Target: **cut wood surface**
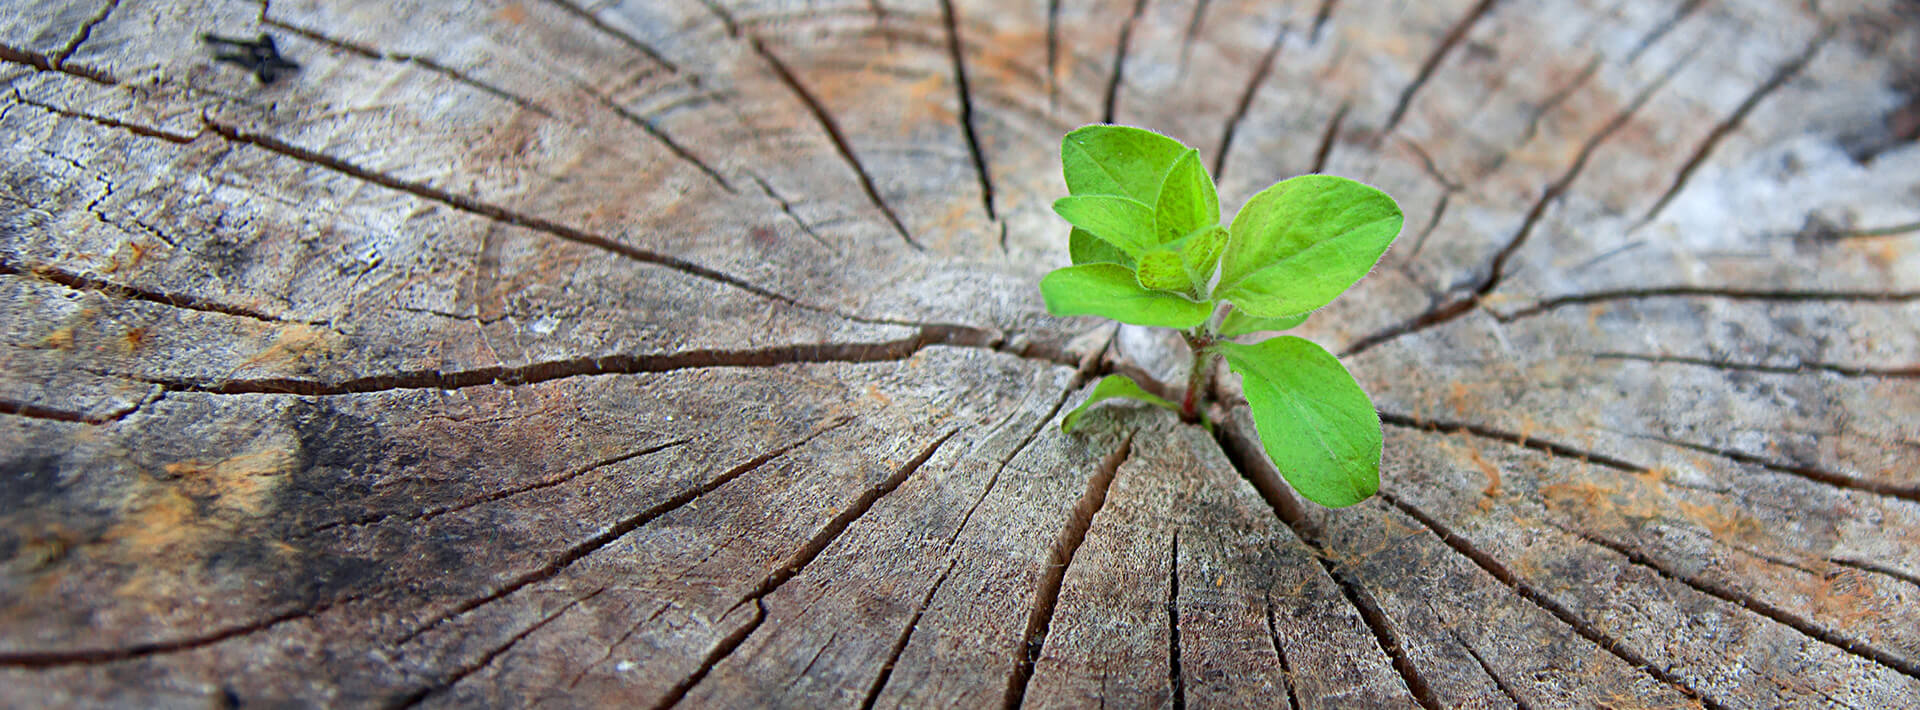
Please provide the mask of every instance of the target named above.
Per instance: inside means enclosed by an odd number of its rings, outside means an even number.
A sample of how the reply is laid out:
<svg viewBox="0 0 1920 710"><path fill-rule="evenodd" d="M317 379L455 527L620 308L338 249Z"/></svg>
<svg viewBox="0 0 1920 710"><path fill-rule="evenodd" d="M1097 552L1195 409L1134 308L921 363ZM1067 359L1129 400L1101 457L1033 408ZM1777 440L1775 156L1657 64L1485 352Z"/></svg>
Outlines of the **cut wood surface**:
<svg viewBox="0 0 1920 710"><path fill-rule="evenodd" d="M273 0L0 0L0 705L18 707L503 706L612 707L1912 707L1920 692L1920 90L1920 7L1909 1L845 0ZM1045 314L1035 283L1067 260L1057 142L1068 129L1103 120L1155 128L1200 149L1230 211L1274 180L1320 170L1373 183L1401 201L1407 229L1370 278L1298 330L1339 354L1376 401L1387 437L1380 496L1340 511L1296 501L1264 457L1232 378L1217 387L1216 433L1125 403L1100 407L1070 436L1056 423L1104 373L1139 373L1174 395L1185 355L1170 335Z"/></svg>

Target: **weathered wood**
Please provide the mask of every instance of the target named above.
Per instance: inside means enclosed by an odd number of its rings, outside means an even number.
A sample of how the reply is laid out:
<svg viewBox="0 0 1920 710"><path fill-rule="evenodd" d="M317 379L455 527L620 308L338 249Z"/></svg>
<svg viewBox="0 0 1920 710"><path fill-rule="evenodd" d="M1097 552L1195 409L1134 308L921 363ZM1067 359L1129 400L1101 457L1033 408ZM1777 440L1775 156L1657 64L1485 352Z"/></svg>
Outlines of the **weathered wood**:
<svg viewBox="0 0 1920 710"><path fill-rule="evenodd" d="M1914 246L1920 160L1911 123L1920 23L1911 3L1296 0L479 2L0 0L0 652L0 706L696 706L1901 707L1920 689L1920 253ZM1057 218L1059 135L1101 119L1158 128L1201 149L1230 210L1274 180L1321 169L1381 185L1406 209L1407 230L1376 273L1300 329L1342 355L1380 407L1387 437L1381 497L1337 512L1295 501L1257 447L1233 382L1222 382L1217 437L1153 411L1109 406L1071 437L1055 425L1093 377L1121 370L1180 386L1178 342L1148 331L1046 315L1033 284L1067 259ZM216 58L204 34L249 41L265 34L299 69L270 80Z"/></svg>

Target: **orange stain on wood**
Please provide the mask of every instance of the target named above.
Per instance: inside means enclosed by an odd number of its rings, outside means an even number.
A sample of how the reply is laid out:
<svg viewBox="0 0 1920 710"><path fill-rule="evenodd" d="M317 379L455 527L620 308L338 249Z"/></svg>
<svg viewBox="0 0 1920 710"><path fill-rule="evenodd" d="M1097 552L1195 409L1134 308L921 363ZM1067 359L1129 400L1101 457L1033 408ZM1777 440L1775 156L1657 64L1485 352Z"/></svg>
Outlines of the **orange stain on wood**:
<svg viewBox="0 0 1920 710"><path fill-rule="evenodd" d="M520 3L508 3L494 13L493 18L497 21L507 24L518 25L524 23L528 17L528 13Z"/></svg>

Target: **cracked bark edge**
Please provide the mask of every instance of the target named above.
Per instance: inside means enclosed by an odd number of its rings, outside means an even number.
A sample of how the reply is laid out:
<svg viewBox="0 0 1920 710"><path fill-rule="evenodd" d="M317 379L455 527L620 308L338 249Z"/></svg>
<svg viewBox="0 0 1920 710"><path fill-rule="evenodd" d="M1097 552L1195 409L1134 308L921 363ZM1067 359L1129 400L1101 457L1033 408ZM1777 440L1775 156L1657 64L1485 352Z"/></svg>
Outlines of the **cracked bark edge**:
<svg viewBox="0 0 1920 710"><path fill-rule="evenodd" d="M132 660L158 655L196 650L240 637L269 630L284 623L311 618L336 607L361 600L361 596L353 595L297 609L290 610L254 621L173 640L145 642L122 647L53 651L20 651L0 653L0 667L35 669L104 664Z"/></svg>
<svg viewBox="0 0 1920 710"><path fill-rule="evenodd" d="M823 130L838 153L853 171L860 185L869 199L908 246L918 252L925 252L926 248L915 239L892 208L881 196L870 174L860 161L837 123L821 102L805 86L786 64L768 48L762 39L756 37L751 40L751 47L774 71L778 79L796 95Z"/></svg>
<svg viewBox="0 0 1920 710"><path fill-rule="evenodd" d="M1670 186L1628 231L1632 231L1653 221L1681 190L1698 167L1712 154L1718 143L1737 129L1745 118L1766 98L1800 73L1836 33L1838 26L1830 22L1823 26L1802 52L1776 69L1772 75L1744 98L1732 113L1715 126L1697 147L1678 172Z"/></svg>
<svg viewBox="0 0 1920 710"><path fill-rule="evenodd" d="M898 488L948 441L958 434L959 430L955 429L940 437L882 482L867 489L845 509L820 530L801 548L767 575L755 589L734 605L733 610L752 603L757 610L754 619L740 631L723 639L705 659L701 666L674 686L654 707L659 710L676 706L717 666L741 646L766 619L765 598L798 574L856 521L865 515L878 501Z"/></svg>
<svg viewBox="0 0 1920 710"><path fill-rule="evenodd" d="M1432 78L1446 58L1471 30L1492 8L1497 0L1480 0L1469 12L1455 23L1423 63L1413 81L1403 89L1380 134L1384 136L1392 133L1404 116L1416 94Z"/></svg>
<svg viewBox="0 0 1920 710"><path fill-rule="evenodd" d="M1112 124L1116 122L1120 86L1124 78L1124 68L1133 29L1144 12L1148 0L1136 0L1130 14L1120 27L1115 44L1115 52L1112 71L1104 93L1102 123Z"/></svg>
<svg viewBox="0 0 1920 710"><path fill-rule="evenodd" d="M1867 642L1852 638L1755 597L1746 594L1720 583L1704 580L1678 572L1661 561L1635 548L1584 530L1568 527L1549 520L1549 525L1577 538L1620 555L1633 565L1649 569L1662 578L1674 581L1706 595L1741 608L1792 629L1802 635L1830 646L1850 656L1869 661L1913 679L1920 680L1920 663L1913 659L1900 657Z"/></svg>
<svg viewBox="0 0 1920 710"><path fill-rule="evenodd" d="M952 63L960 109L958 119L965 143L969 151L982 194L983 207L990 221L997 221L992 177L976 131L973 104L963 54L963 47L959 29L959 22L953 0L941 0L948 52Z"/></svg>
<svg viewBox="0 0 1920 710"><path fill-rule="evenodd" d="M697 486L688 489L623 520L580 543L538 568L522 574L488 593L455 606L395 640L392 645L401 646L424 633L451 619L498 600L530 585L554 578L569 566L656 519L689 503L774 460L779 458L852 421L852 416L844 416L797 440L754 457Z"/></svg>
<svg viewBox="0 0 1920 710"><path fill-rule="evenodd" d="M1235 107L1224 126L1218 150L1214 158L1212 169L1213 180L1217 183L1223 175L1227 157L1239 126L1250 109L1260 87L1270 76L1273 65L1281 51L1290 28L1287 24L1282 23L1259 62L1256 70L1241 93ZM1196 24L1199 10L1196 8Z"/></svg>
<svg viewBox="0 0 1920 710"><path fill-rule="evenodd" d="M1422 510L1403 501L1389 491L1382 490L1376 495L1394 508L1418 522L1430 533L1522 598L1564 623L1583 638L1608 652L1626 664L1699 701L1709 710L1729 710L1726 706L1694 688L1671 670L1658 665L1605 633L1567 607L1513 573L1510 568Z"/></svg>
<svg viewBox="0 0 1920 710"><path fill-rule="evenodd" d="M1013 667L1008 677L1002 705L1008 710L1016 710L1021 707L1036 664L1043 650L1061 589L1074 557L1105 502L1119 469L1131 455L1133 434L1129 433L1116 451L1105 458L1088 482L1086 489L1051 550L1031 607L1022 641L1016 649Z"/></svg>

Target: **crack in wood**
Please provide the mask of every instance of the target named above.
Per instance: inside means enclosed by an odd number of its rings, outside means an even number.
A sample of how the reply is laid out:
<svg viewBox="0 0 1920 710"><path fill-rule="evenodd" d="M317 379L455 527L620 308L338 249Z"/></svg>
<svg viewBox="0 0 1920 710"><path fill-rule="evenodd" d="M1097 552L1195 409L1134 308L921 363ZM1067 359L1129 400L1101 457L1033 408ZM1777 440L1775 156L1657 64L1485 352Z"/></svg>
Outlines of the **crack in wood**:
<svg viewBox="0 0 1920 710"><path fill-rule="evenodd" d="M867 513L875 503L898 488L948 441L958 434L960 430L954 429L935 441L882 482L869 488L817 533L802 547L765 577L756 588L734 605L728 613L750 603L757 609L753 620L740 630L724 639L708 655L700 668L680 681L654 706L655 710L663 710L677 705L717 666L741 646L764 621L767 615L764 599L797 575L856 521Z"/></svg>
<svg viewBox="0 0 1920 710"><path fill-rule="evenodd" d="M1797 375L1828 373L1847 377L1920 378L1920 365L1884 368L1849 366L1813 361L1801 361L1791 366L1767 365L1756 363L1740 363L1691 357L1618 352L1599 352L1589 355L1595 360L1626 360L1657 364L1682 364L1722 370L1774 374Z"/></svg>
<svg viewBox="0 0 1920 710"><path fill-rule="evenodd" d="M1843 489L1874 494L1920 503L1920 484L1904 485L1861 478L1808 465L1786 463L1739 451L1679 440L1660 435L1634 434L1639 437L1745 464L1757 466L1768 470L1791 475L1807 480Z"/></svg>
<svg viewBox="0 0 1920 710"><path fill-rule="evenodd" d="M1169 590L1165 605L1168 624L1168 650L1169 664L1168 669L1171 704L1174 710L1185 710L1186 702L1181 652L1181 637L1179 625L1179 530L1175 528L1170 555Z"/></svg>
<svg viewBox="0 0 1920 710"><path fill-rule="evenodd" d="M1440 710L1439 701L1408 655L1390 618L1359 580L1335 564L1321 539L1322 528L1306 516L1302 507L1271 466L1254 463L1265 459L1257 440L1231 420L1216 428L1215 440L1227 460L1269 505L1277 517L1309 551L1329 580L1337 586L1371 633L1412 696L1425 710Z"/></svg>
<svg viewBox="0 0 1920 710"><path fill-rule="evenodd" d="M1800 73L1835 34L1838 26L1830 22L1824 26L1799 54L1776 69L1772 75L1744 98L1729 116L1716 124L1683 165L1669 187L1628 231L1632 231L1653 221L1680 191L1698 167L1712 154L1718 143L1738 128L1742 122L1762 101Z"/></svg>
<svg viewBox="0 0 1920 710"><path fill-rule="evenodd" d="M1671 16L1646 34L1624 58L1623 63L1631 64L1644 52L1664 37L1675 27L1699 9L1704 0L1686 0Z"/></svg>
<svg viewBox="0 0 1920 710"><path fill-rule="evenodd" d="M1338 0L1321 0L1313 19L1310 32L1310 43L1317 45L1322 35L1323 29L1329 21L1337 4Z"/></svg>
<svg viewBox="0 0 1920 710"><path fill-rule="evenodd" d="M12 98L15 102L37 108L54 114L87 121L108 128L122 130L144 137L154 138L181 145L189 145L199 138L199 134L193 135L185 135L151 127L117 120L107 117L64 108L29 99L16 88L12 90Z"/></svg>
<svg viewBox="0 0 1920 710"><path fill-rule="evenodd" d="M47 265L21 266L0 258L0 274L53 283L71 290L96 293L106 297L150 303L185 310L246 318L272 324L297 324L325 326L327 322L283 318L244 307L220 303L195 296L170 293L112 282L104 279L66 271Z"/></svg>
<svg viewBox="0 0 1920 710"><path fill-rule="evenodd" d="M594 98L620 118L643 131L680 159L698 170L729 194L739 193L716 168L681 144L647 118L634 113L618 103L608 96L583 85L580 90Z"/></svg>
<svg viewBox="0 0 1920 710"><path fill-rule="evenodd" d="M1631 667L1660 681L1699 701L1709 710L1727 710L1725 705L1695 689L1683 678L1608 635L1569 608L1518 576L1505 564L1425 512L1383 489L1376 494L1379 498L1421 524L1426 530L1519 596L1561 621L1583 638L1608 652Z"/></svg>
<svg viewBox="0 0 1920 710"><path fill-rule="evenodd" d="M1051 550L1030 609L1022 642L1015 650L1014 663L1007 682L1002 705L1008 710L1016 710L1022 706L1037 662L1042 654L1060 592L1075 555L1104 504L1119 469L1131 455L1133 435L1129 433L1116 450L1102 461L1095 474L1089 478L1086 489Z"/></svg>
<svg viewBox="0 0 1920 710"><path fill-rule="evenodd" d="M1341 353L1341 357L1354 356L1385 342L1455 320L1475 308L1504 281L1506 264L1527 241L1549 205L1561 198L1581 173L1597 149L1610 137L1619 130L1670 80L1691 60L1693 54L1689 53L1678 60L1637 94L1628 105L1615 115L1584 143L1573 161L1560 177L1548 185L1523 218L1521 226L1493 256L1485 273L1475 284L1456 286L1451 290L1458 294L1401 323L1387 327L1354 341Z"/></svg>
<svg viewBox="0 0 1920 710"><path fill-rule="evenodd" d="M659 52L633 34L615 27L601 19L597 14L566 0L547 0L548 3L581 20L602 33L637 51L672 74L680 71L676 64L668 60Z"/></svg>
<svg viewBox="0 0 1920 710"><path fill-rule="evenodd" d="M1712 298L1741 301L1782 302L1829 302L1900 303L1920 301L1920 291L1767 290L1763 289L1747 289L1729 286L1670 286L1662 287L1611 290L1554 297L1519 310L1504 314L1489 310L1499 322L1508 323L1567 306L1602 303L1613 301L1661 298Z"/></svg>
<svg viewBox="0 0 1920 710"><path fill-rule="evenodd" d="M138 404L105 414L90 414L30 403L7 400L0 400L0 414L53 421L91 425L102 425L119 421L138 409Z"/></svg>
<svg viewBox="0 0 1920 710"><path fill-rule="evenodd" d="M1595 452L1587 451L1521 434L1476 424L1437 419L1410 416L1382 410L1378 412L1382 424L1445 434L1465 433L1547 453L1553 456L1573 459L1630 473L1644 473L1648 467Z"/></svg>
<svg viewBox="0 0 1920 710"><path fill-rule="evenodd" d="M891 677L900 657L909 644L913 635L925 613L929 608L934 597L958 563L958 558L949 559L948 565L929 588L916 607L914 613L898 635L890 648L888 657L874 681L869 687L861 705L861 710L872 710Z"/></svg>
<svg viewBox="0 0 1920 710"><path fill-rule="evenodd" d="M701 5L720 20L728 36L736 39L741 37L741 28L735 18L727 8L714 0L698 0Z"/></svg>
<svg viewBox="0 0 1920 710"><path fill-rule="evenodd" d="M1178 75L1184 77L1189 63L1193 45L1197 42L1204 18L1209 4L1209 0L1197 0L1183 36L1178 67Z"/></svg>
<svg viewBox="0 0 1920 710"><path fill-rule="evenodd" d="M1867 560L1860 560L1835 557L1828 557L1826 561L1839 565L1869 573L1881 575L1905 582L1920 588L1920 576Z"/></svg>
<svg viewBox="0 0 1920 710"><path fill-rule="evenodd" d="M975 126L973 104L963 56L963 47L959 29L959 23L953 0L941 0L948 52L952 63L960 110L958 120L975 169L982 195L983 206L990 221L998 220L994 203L994 188L986 157L980 145Z"/></svg>
<svg viewBox="0 0 1920 710"><path fill-rule="evenodd" d="M685 445L694 439L686 438L650 446L603 459L542 480L493 491L469 500L423 509L409 514L382 513L329 522L315 527L301 534L301 537L309 537L339 527L358 527L382 523L391 519L422 522L441 516L531 492L563 485L585 474L644 456Z"/></svg>
<svg viewBox="0 0 1920 710"><path fill-rule="evenodd" d="M1404 116L1416 94L1432 77L1449 54L1465 37L1475 24L1491 10L1497 0L1481 0L1453 25L1421 66L1413 81L1403 89L1380 134L1384 136L1392 133Z"/></svg>
<svg viewBox="0 0 1920 710"><path fill-rule="evenodd" d="M926 248L915 239L892 208L882 197L870 174L860 161L832 115L826 108L779 57L770 50L760 38L754 37L750 45L770 66L778 77L802 102L826 134L838 153L853 171L860 185L870 201L881 213L906 244L916 251L925 252Z"/></svg>
<svg viewBox="0 0 1920 710"><path fill-rule="evenodd" d="M96 27L105 22L114 10L118 8L121 0L108 0L99 12L82 26L75 35L50 62L54 65L64 67L68 61L89 38Z"/></svg>
<svg viewBox="0 0 1920 710"><path fill-rule="evenodd" d="M1147 0L1136 0L1130 14L1120 27L1117 37L1112 71L1104 93L1102 123L1111 124L1115 123L1117 115L1119 89L1124 77L1124 67L1132 33L1147 4Z"/></svg>
<svg viewBox="0 0 1920 710"><path fill-rule="evenodd" d="M1058 98L1059 53L1058 23L1061 0L1049 0L1047 7L1045 35L1046 55L1046 74L1045 81L1047 89L1049 114L1057 110Z"/></svg>
<svg viewBox="0 0 1920 710"><path fill-rule="evenodd" d="M1241 92L1235 107L1224 126L1221 140L1212 165L1212 174L1216 183L1223 177L1227 157L1239 126L1250 109L1260 87L1268 79L1274 63L1282 48L1290 27L1283 23L1278 28L1275 35L1259 62L1255 71Z"/></svg>
<svg viewBox="0 0 1920 710"><path fill-rule="evenodd" d="M388 706L397 710L415 707L435 696L450 689L466 678L487 667L526 638L560 617L577 605L592 599L606 591L608 587L600 587L586 595L576 598L510 637L503 643L490 649L472 662L459 667L442 679L405 696Z"/></svg>
<svg viewBox="0 0 1920 710"><path fill-rule="evenodd" d="M118 85L119 81L108 73L102 70L69 62L59 62L41 53L20 49L4 43L0 43L0 61L4 61L29 66L39 71L60 73L88 80L100 84L110 86Z"/></svg>
<svg viewBox="0 0 1920 710"><path fill-rule="evenodd" d="M809 238L824 248L831 250L835 248L818 234L813 227L799 217L793 208L793 204L778 192L761 176L757 173L749 172L748 174L768 197L776 202L784 214Z"/></svg>
<svg viewBox="0 0 1920 710"><path fill-rule="evenodd" d="M887 362L909 359L923 349L938 345L991 348L985 331L956 326L926 326L911 337L882 342L804 344L740 350L692 350L666 354L589 356L511 366L499 365L450 372L420 370L331 381L278 377L203 382L195 380L122 376L174 390L219 395L282 394L305 396L335 396L418 389L456 390L474 387L527 385L577 377L657 373L716 367L772 367L795 364Z"/></svg>
<svg viewBox="0 0 1920 710"><path fill-rule="evenodd" d="M726 485L739 477L791 452L821 436L845 425L854 419L850 416L843 416L801 438L755 457L720 474L700 485L686 490L622 520L605 530L571 547L567 551L538 568L526 572L486 594L457 605L400 637L391 645L402 646L422 634L453 618L505 597L530 585L554 578L571 565L658 518Z"/></svg>
<svg viewBox="0 0 1920 710"><path fill-rule="evenodd" d="M1265 603L1264 612L1269 641L1278 661L1281 671L1281 678L1285 691L1288 710L1304 710L1296 694L1292 668L1279 635L1271 590L1265 590L1263 594Z"/></svg>
<svg viewBox="0 0 1920 710"><path fill-rule="evenodd" d="M1351 107L1351 101L1343 99L1330 119L1322 134L1314 155L1313 162L1307 173L1321 173L1325 167L1338 138L1340 129Z"/></svg>
<svg viewBox="0 0 1920 710"><path fill-rule="evenodd" d="M1476 663L1482 671L1509 700L1516 706L1517 710L1532 710L1531 705L1524 700L1491 666L1474 647L1465 640L1454 627L1448 625L1447 630L1449 634Z"/></svg>
<svg viewBox="0 0 1920 710"><path fill-rule="evenodd" d="M1867 660L1911 678L1920 679L1920 662L1897 656L1864 641L1848 637L1758 598L1746 594L1723 584L1683 574L1661 561L1635 548L1584 530L1569 527L1548 519L1549 525L1589 543L1620 555L1633 565L1649 569L1662 578L1677 582L1706 595L1739 607L1787 627L1807 637L1824 643L1851 656Z"/></svg>
<svg viewBox="0 0 1920 710"><path fill-rule="evenodd" d="M327 35L321 32L267 17L269 4L263 3L260 21L262 25L276 28L344 53L375 61L386 61L414 65L547 118L556 117L553 112L536 102L470 76L465 73L442 64L428 57L406 53L391 52Z"/></svg>
<svg viewBox="0 0 1920 710"><path fill-rule="evenodd" d="M54 651L18 651L0 652L0 667L36 669L107 664L166 654L196 650L240 637L266 631L285 623L311 618L336 607L361 600L361 595L351 595L302 608L290 610L248 623L217 629L198 635L167 641L150 641L121 647Z"/></svg>

